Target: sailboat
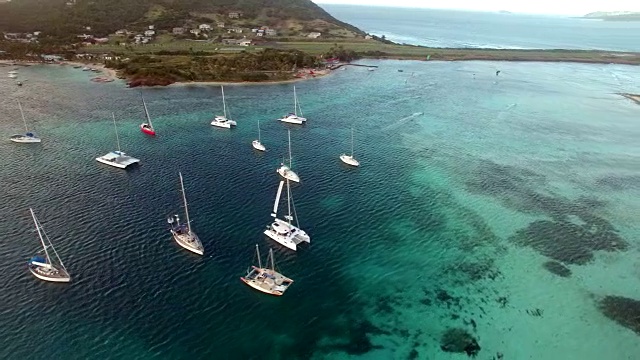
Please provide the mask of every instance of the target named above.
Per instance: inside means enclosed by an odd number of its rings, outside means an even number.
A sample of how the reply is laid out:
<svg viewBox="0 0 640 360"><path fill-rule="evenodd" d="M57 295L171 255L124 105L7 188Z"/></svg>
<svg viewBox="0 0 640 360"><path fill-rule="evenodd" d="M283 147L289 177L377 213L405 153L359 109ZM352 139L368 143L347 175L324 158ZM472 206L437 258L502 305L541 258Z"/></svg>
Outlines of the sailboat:
<svg viewBox="0 0 640 360"><path fill-rule="evenodd" d="M273 210L272 217L274 217L274 222L270 224L264 232L265 235L286 247L295 251L297 250L297 245L303 242L310 243L310 238L305 231L299 228L297 217L290 190L289 181L286 181L287 189L287 205L288 213L284 217L285 220L278 219L277 214L278 206L284 183L284 181L280 182ZM295 218L296 225L291 224ZM293 206L293 214L292 211L292 204Z"/></svg>
<svg viewBox="0 0 640 360"><path fill-rule="evenodd" d="M281 166L277 169L277 173L280 174L283 178L296 182L300 182L300 179L298 175L292 170L291 169L292 164L291 145L290 134L290 130L288 130L289 162L289 166L285 165L284 160L281 164Z"/></svg>
<svg viewBox="0 0 640 360"><path fill-rule="evenodd" d="M221 86L223 106L223 115L217 115L211 123L212 127L213 126L224 128L230 128L237 125L236 121L228 119L227 117L228 115L226 107L226 103L224 94L224 90L223 86Z"/></svg>
<svg viewBox="0 0 640 360"><path fill-rule="evenodd" d="M141 131L146 134L154 136L156 135L156 131L153 127L149 113L144 99L142 96L142 100L145 112L145 117L146 115L147 122L141 124L140 127Z"/></svg>
<svg viewBox="0 0 640 360"><path fill-rule="evenodd" d="M344 154L340 155L340 158L343 163L356 167L360 165L359 161L354 158L353 153L353 147L354 149L353 140L353 127L351 130L351 155Z"/></svg>
<svg viewBox="0 0 640 360"><path fill-rule="evenodd" d="M123 169L132 164L141 162L140 160L129 156L122 152L120 148L117 126L116 125L115 116L112 112L112 115L116 136L118 150L110 152L107 154L100 157L96 158L97 161L108 165Z"/></svg>
<svg viewBox="0 0 640 360"><path fill-rule="evenodd" d="M279 119L279 121L280 121L293 124L304 124L307 120L307 119L303 117L302 111L299 103L297 99L296 89L294 84L293 88L294 90L294 112L290 113ZM298 114L298 109L300 113L300 115L298 115Z"/></svg>
<svg viewBox="0 0 640 360"><path fill-rule="evenodd" d="M188 250L197 254L202 255L204 254L204 249L202 244L196 233L192 231L189 216L185 190L184 189L183 178L180 172L179 174L186 218L186 223L181 224L178 215L171 216L166 220L171 226L170 231L174 239L179 245Z"/></svg>
<svg viewBox="0 0 640 360"><path fill-rule="evenodd" d="M40 143L42 140L33 133L29 131L23 111L22 107L20 102L18 100L18 104L23 122L25 126L26 134L16 134L11 136L10 139L12 142L21 143Z"/></svg>
<svg viewBox="0 0 640 360"><path fill-rule="evenodd" d="M258 119L258 138L257 140L253 140L252 145L254 149L265 152L266 150L265 146L261 143L260 130L260 124Z"/></svg>
<svg viewBox="0 0 640 360"><path fill-rule="evenodd" d="M43 248L44 256L40 255L33 256L28 263L29 270L34 276L42 280L53 282L70 282L71 278L68 272L54 248L51 242L35 215L34 211L30 207L30 211Z"/></svg>
<svg viewBox="0 0 640 360"><path fill-rule="evenodd" d="M14 79L18 77L18 72L15 70L11 71L8 72L8 77Z"/></svg>
<svg viewBox="0 0 640 360"><path fill-rule="evenodd" d="M273 251L272 249L269 250L269 254L266 262L272 266L269 268L267 267L263 268L262 266L258 244L256 244L256 253L258 261L258 267L252 265L245 276L240 278L244 283L259 291L269 294L279 296L283 295L284 293L293 282L293 280L283 275L275 270L275 265Z"/></svg>

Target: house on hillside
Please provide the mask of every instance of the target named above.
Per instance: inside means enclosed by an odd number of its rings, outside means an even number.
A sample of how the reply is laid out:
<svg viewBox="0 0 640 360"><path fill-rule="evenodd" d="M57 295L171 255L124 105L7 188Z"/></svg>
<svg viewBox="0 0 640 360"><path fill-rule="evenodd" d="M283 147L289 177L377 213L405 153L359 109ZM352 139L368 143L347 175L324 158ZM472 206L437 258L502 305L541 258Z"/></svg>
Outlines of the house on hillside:
<svg viewBox="0 0 640 360"><path fill-rule="evenodd" d="M19 33L4 33L4 38L7 40L17 40L21 38L21 34Z"/></svg>
<svg viewBox="0 0 640 360"><path fill-rule="evenodd" d="M148 28L150 30L155 30L155 25L149 25Z"/></svg>
<svg viewBox="0 0 640 360"><path fill-rule="evenodd" d="M232 19L238 19L242 16L242 12L237 11L233 11L228 13L228 17Z"/></svg>
<svg viewBox="0 0 640 360"><path fill-rule="evenodd" d="M155 34L155 30L153 30L149 29L151 30L146 30L144 33L145 36L148 37L153 37Z"/></svg>
<svg viewBox="0 0 640 360"><path fill-rule="evenodd" d="M115 32L116 35L127 35L128 31L125 29L120 29Z"/></svg>
<svg viewBox="0 0 640 360"><path fill-rule="evenodd" d="M321 33L319 32L312 32L307 35L308 38L316 39L320 37L321 35Z"/></svg>
<svg viewBox="0 0 640 360"><path fill-rule="evenodd" d="M266 35L269 36L277 36L277 31L274 29L266 29L265 32Z"/></svg>
<svg viewBox="0 0 640 360"><path fill-rule="evenodd" d="M225 28L225 23L223 22L217 22L217 24L216 24L218 28Z"/></svg>
<svg viewBox="0 0 640 360"><path fill-rule="evenodd" d="M253 45L253 41L248 39L245 39L241 40L238 44L241 46L249 46Z"/></svg>
<svg viewBox="0 0 640 360"><path fill-rule="evenodd" d="M33 36L37 36L36 37L41 35L42 32L40 31L34 31L33 34Z"/></svg>
<svg viewBox="0 0 640 360"><path fill-rule="evenodd" d="M202 30L196 29L192 29L191 28L190 33L195 35L197 36L200 35L201 31Z"/></svg>
<svg viewBox="0 0 640 360"><path fill-rule="evenodd" d="M108 37L103 37L105 38L94 38L95 43L102 44L106 43L110 40L109 39Z"/></svg>
<svg viewBox="0 0 640 360"><path fill-rule="evenodd" d="M233 27L235 28L231 28L227 30L227 33L241 33L244 31L240 28L239 28Z"/></svg>
<svg viewBox="0 0 640 360"><path fill-rule="evenodd" d="M185 28L183 27L174 27L172 30L172 34L177 35L181 35L185 33Z"/></svg>
<svg viewBox="0 0 640 360"><path fill-rule="evenodd" d="M369 40L374 38L370 35L366 35L365 38L365 39Z"/></svg>
<svg viewBox="0 0 640 360"><path fill-rule="evenodd" d="M210 31L212 30L212 26L208 24L201 24L198 26L199 30L204 31Z"/></svg>

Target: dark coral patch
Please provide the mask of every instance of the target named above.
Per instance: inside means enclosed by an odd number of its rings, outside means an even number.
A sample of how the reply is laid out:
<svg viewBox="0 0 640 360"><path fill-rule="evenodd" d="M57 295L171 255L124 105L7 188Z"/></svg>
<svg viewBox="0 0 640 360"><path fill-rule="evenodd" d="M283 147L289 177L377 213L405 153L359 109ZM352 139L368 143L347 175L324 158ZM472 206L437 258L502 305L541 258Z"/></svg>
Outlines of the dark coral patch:
<svg viewBox="0 0 640 360"><path fill-rule="evenodd" d="M548 261L543 264L543 267L550 272L561 277L567 277L571 276L571 270L566 267L562 264L558 262L552 261Z"/></svg>
<svg viewBox="0 0 640 360"><path fill-rule="evenodd" d="M481 349L476 339L467 332L466 330L458 328L454 328L446 330L441 339L441 350L446 352L465 353L470 357L476 357L478 353Z"/></svg>
<svg viewBox="0 0 640 360"><path fill-rule="evenodd" d="M640 301L618 296L607 296L599 302L599 310L606 316L621 325L632 330L637 334L640 335Z"/></svg>

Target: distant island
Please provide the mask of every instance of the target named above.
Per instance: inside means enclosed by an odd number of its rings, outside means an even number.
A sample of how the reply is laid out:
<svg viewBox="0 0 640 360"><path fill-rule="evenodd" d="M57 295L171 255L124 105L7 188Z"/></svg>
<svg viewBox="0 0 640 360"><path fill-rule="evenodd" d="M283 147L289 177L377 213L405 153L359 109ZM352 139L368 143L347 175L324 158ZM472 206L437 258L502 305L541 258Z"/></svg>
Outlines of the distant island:
<svg viewBox="0 0 640 360"><path fill-rule="evenodd" d="M640 21L640 12L620 11L615 12L594 12L584 15L583 18L595 19L599 19L609 21Z"/></svg>

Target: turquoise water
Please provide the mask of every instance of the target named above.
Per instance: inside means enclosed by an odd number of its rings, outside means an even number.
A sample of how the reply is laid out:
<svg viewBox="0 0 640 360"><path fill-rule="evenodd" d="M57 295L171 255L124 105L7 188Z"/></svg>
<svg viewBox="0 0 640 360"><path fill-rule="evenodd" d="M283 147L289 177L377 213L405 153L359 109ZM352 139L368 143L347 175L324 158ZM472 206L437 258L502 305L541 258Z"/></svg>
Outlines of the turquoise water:
<svg viewBox="0 0 640 360"><path fill-rule="evenodd" d="M489 359L501 351L506 359L634 359L640 352L639 336L600 314L597 299L610 294L640 299L639 230L640 199L640 107L615 93L640 91L638 67L611 65L368 61L381 67L373 73L356 67L296 85L308 125L291 128L294 167L303 181L292 190L302 227L310 234L312 243L295 253L282 249L260 234L268 221L278 182L275 170L287 148L286 126L273 120L292 108L292 85L229 86L224 89L237 129L214 129L208 124L213 113L221 110L220 88L205 86L177 86L149 89L125 89L123 83L97 84L88 81L90 75L69 67L37 66L19 69L26 86L16 87L10 79L0 77L0 132L4 138L22 129L16 100L21 99L27 119L44 140L39 147L0 142L0 195L1 203L0 291L0 358L15 359L212 359L463 359L467 355L442 352L439 338L448 328L461 327L474 336L481 347L478 358ZM36 281L26 270L26 261L39 247L28 212L33 207L74 278L69 286ZM253 291L238 280L252 260L256 242L264 250L273 245L280 270L295 280L285 296L276 299ZM175 245L167 230L166 216L181 210L177 171L183 171L193 227L204 243L205 257L193 256ZM125 171L109 168L93 160L116 146L109 112L117 116L123 150L143 161L140 167ZM159 135L152 139L137 129L144 116L138 92L143 92ZM342 167L337 156L349 149L350 127L355 128L355 153L362 165L358 170ZM554 257L573 272L567 279L551 273L541 266ZM250 148L260 119L266 154L257 154ZM595 229L588 236L578 237L582 228ZM529 315L538 308L543 316Z"/></svg>
<svg viewBox="0 0 640 360"><path fill-rule="evenodd" d="M384 35L390 40L397 42L434 47L455 48L504 48L527 49L594 49L624 51L640 51L640 22L624 22L551 16L444 10L336 5L322 4L323 8L338 19L354 25L366 32L380 36Z"/></svg>

